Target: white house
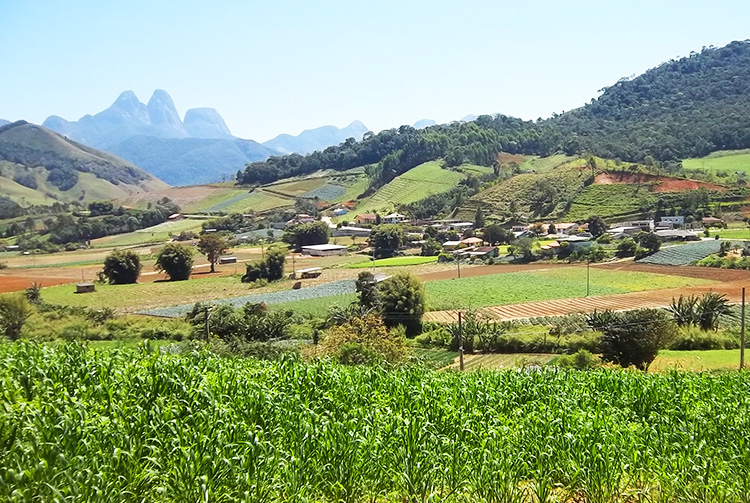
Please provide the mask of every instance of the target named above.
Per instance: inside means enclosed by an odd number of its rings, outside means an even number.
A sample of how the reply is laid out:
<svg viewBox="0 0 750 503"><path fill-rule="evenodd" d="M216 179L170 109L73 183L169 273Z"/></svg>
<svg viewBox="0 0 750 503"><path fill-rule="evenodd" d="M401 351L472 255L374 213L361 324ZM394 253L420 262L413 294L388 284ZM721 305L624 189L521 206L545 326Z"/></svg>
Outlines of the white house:
<svg viewBox="0 0 750 503"><path fill-rule="evenodd" d="M397 213L393 213L383 217L382 221L387 224L396 224L407 223L409 220L407 216Z"/></svg>

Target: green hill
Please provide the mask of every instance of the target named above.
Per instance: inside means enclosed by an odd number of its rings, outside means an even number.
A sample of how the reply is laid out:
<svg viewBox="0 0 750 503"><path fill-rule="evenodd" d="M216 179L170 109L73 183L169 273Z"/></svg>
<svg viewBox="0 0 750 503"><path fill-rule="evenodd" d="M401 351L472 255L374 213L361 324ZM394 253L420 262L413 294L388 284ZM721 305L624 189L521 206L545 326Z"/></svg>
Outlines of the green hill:
<svg viewBox="0 0 750 503"><path fill-rule="evenodd" d="M750 175L750 148L745 150L725 151L718 151L701 158L692 158L683 160L683 168L690 170L702 170L719 177L727 175L731 175L744 172L745 176Z"/></svg>
<svg viewBox="0 0 750 503"><path fill-rule="evenodd" d="M71 141L43 127L20 121L0 127L0 197L23 207L76 201L87 202L95 200L121 200L133 194L166 190L168 186L163 182L127 162L112 155Z"/></svg>

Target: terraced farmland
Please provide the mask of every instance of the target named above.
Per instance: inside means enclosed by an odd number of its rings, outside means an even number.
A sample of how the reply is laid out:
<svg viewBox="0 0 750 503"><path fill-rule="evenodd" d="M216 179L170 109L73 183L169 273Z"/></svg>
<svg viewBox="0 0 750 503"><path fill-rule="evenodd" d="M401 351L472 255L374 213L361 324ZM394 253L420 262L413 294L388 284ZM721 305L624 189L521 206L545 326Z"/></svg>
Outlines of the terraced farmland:
<svg viewBox="0 0 750 503"><path fill-rule="evenodd" d="M442 168L442 163L438 161L430 161L414 168L393 180L381 188L372 196L362 201L358 206L358 212L373 212L392 209L399 204L406 204L418 201L430 195L448 191L454 187L466 176L462 173Z"/></svg>
<svg viewBox="0 0 750 503"><path fill-rule="evenodd" d="M712 254L719 252L720 246L720 241L716 240L708 240L697 242L665 247L657 252L638 261L640 263L675 266L686 265L707 257Z"/></svg>
<svg viewBox="0 0 750 503"><path fill-rule="evenodd" d="M582 221L593 215L597 215L607 219L617 219L638 218L655 203L656 197L646 188L628 185L601 185L593 184L584 188L574 201L565 217L565 221Z"/></svg>

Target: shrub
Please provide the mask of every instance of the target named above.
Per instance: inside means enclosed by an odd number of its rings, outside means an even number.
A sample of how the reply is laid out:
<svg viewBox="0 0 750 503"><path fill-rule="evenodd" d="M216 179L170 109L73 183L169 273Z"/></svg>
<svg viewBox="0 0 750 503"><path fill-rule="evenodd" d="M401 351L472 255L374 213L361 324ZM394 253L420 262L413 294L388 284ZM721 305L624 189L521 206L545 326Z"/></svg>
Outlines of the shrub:
<svg viewBox="0 0 750 503"><path fill-rule="evenodd" d="M105 258L104 267L102 273L107 277L110 284L131 284L137 282L142 268L139 257L134 251L128 250L115 250Z"/></svg>
<svg viewBox="0 0 750 503"><path fill-rule="evenodd" d="M9 295L0 296L0 329L8 339L15 340L19 338L23 327L28 318L33 314L34 310L24 296L19 294Z"/></svg>
<svg viewBox="0 0 750 503"><path fill-rule="evenodd" d="M737 338L725 333L707 332L694 327L687 327L679 330L677 335L673 342L669 345L669 349L676 350L706 350L729 349L736 349L740 347L740 342Z"/></svg>
<svg viewBox="0 0 750 503"><path fill-rule="evenodd" d="M665 311L653 309L639 309L620 313L611 313L611 321L603 325L600 346L604 360L616 363L623 367L632 365L641 370L646 371L657 355L659 350L667 347L675 337L676 333L675 326Z"/></svg>
<svg viewBox="0 0 750 503"><path fill-rule="evenodd" d="M283 279L285 258L287 253L285 249L277 247L272 247L268 249L265 257L262 261L255 263L246 265L246 272L240 280L244 283L254 282L261 279L271 281Z"/></svg>
<svg viewBox="0 0 750 503"><path fill-rule="evenodd" d="M582 349L571 355L564 355L557 358L554 362L556 365L565 368L574 368L580 370L590 369L598 367L601 363L600 358L585 349Z"/></svg>
<svg viewBox="0 0 750 503"><path fill-rule="evenodd" d="M169 277L171 281L187 280L192 272L193 260L193 251L188 247L183 245L172 243L168 243L158 253L156 259L156 269L159 271L164 271Z"/></svg>
<svg viewBox="0 0 750 503"><path fill-rule="evenodd" d="M360 318L354 318L345 324L330 328L324 336L320 344L312 350L312 356L318 356L331 357L343 364L353 364L383 362L397 362L403 360L406 356L406 350L405 339L394 332L389 332L381 319L373 315L367 315Z"/></svg>

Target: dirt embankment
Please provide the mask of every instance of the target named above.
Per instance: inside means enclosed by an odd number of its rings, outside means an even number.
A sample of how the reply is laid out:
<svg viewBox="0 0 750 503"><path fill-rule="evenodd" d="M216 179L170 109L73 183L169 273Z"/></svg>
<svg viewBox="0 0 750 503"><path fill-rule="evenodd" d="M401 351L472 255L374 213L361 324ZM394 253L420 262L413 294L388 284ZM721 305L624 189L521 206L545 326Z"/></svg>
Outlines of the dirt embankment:
<svg viewBox="0 0 750 503"><path fill-rule="evenodd" d="M707 190L725 192L726 188L719 185L694 180L660 176L642 173L612 172L598 174L595 178L594 183L602 185L621 184L636 185L640 184L645 185L653 185L654 192L674 192L692 190L703 188Z"/></svg>

